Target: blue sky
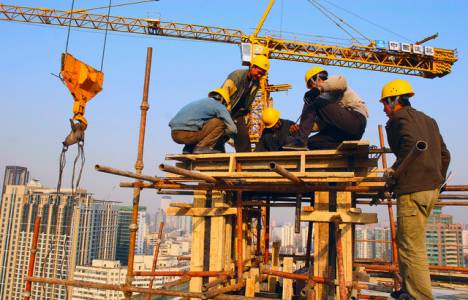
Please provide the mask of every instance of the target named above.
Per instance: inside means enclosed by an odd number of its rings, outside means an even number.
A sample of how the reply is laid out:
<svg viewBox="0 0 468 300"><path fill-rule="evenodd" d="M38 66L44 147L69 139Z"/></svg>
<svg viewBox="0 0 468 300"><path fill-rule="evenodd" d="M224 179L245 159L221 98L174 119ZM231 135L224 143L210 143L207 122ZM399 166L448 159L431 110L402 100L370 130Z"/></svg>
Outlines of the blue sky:
<svg viewBox="0 0 468 300"><path fill-rule="evenodd" d="M88 104L86 114L89 124L86 139L86 164L82 185L100 198L130 203L131 191L118 188L120 178L95 172L92 167L98 163L132 171L136 159L137 137L145 62L146 48L153 47L153 64L150 91L150 107L146 137L144 174L158 174L157 165L164 160L164 154L178 152L181 147L172 142L167 124L178 109L188 102L204 97L209 90L220 85L228 73L240 67L240 49L235 45L138 35L109 33L104 65L105 78L103 91ZM352 69L328 67L329 73L346 75L350 85L368 102L371 115L365 137L373 144L378 144L377 125L387 122L378 100L382 85L395 78L404 78L410 81L416 92L412 105L436 119L452 155L451 169L453 173L450 184L468 183L467 164L466 119L468 104L466 93L468 66L464 57L468 49L468 40L466 35L468 6L467 1L363 1L345 1L329 0L323 4L372 39L405 41L402 37L383 30L329 4L334 3L414 41L438 32L440 37L426 45L458 50L459 60L454 66L452 73L442 78L428 79ZM60 57L65 48L66 28L0 21L0 52L2 56L0 79L2 106L0 112L3 128L0 132L0 171L5 165L16 164L29 167L31 175L51 187L56 185L58 164L61 142L69 130L68 120L71 116L72 98L67 89L51 73L59 73ZM112 9L111 14L136 17L159 17L163 20L241 29L248 33L253 31L268 1L206 1L161 0L153 3ZM265 29L297 33L297 40L312 39L298 34L319 35L346 38L345 34L305 0L277 0L264 26ZM294 87L289 92L274 94L275 106L282 111L282 117L296 120L302 107L302 97L304 90L303 74L312 65L274 60L271 64L270 84L289 83ZM73 29L70 36L69 53L99 68L104 37L103 32ZM69 9L72 1L12 1L7 4ZM150 208L158 206L154 191L143 191L142 203ZM108 1L74 1L79 8L107 5ZM74 155L73 150L69 155L63 186L69 186L71 165ZM455 214L458 221L464 221L463 210L447 208L447 212Z"/></svg>

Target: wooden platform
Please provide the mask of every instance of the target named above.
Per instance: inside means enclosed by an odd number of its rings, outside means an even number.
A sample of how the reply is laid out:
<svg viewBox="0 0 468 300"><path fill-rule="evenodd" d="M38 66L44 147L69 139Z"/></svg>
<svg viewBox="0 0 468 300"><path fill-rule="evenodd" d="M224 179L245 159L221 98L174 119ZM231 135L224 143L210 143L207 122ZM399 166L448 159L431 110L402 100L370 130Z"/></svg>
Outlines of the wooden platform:
<svg viewBox="0 0 468 300"><path fill-rule="evenodd" d="M377 168L378 152L370 148L367 141L343 142L336 150L233 153L188 155L179 154L167 155L166 159L174 162L179 169L166 172L165 179L184 185L184 189L200 185L213 187L202 191L194 189L194 203L173 203L165 212L171 216L191 216L193 224L191 266L191 271L227 271L236 273L237 284L246 285L245 296L250 297L260 290L261 269L267 269L291 273L299 266L293 264L293 259L284 260L282 270L278 261L279 244L273 244L273 258L269 258L269 222L270 206L280 199L282 205L297 207L295 215L297 227L302 222L307 222L314 233L314 263L310 273L337 283L339 270L347 283L352 282L353 225L377 223L377 213L365 213L353 208L351 192L337 189L335 187L383 187L382 171ZM317 300L332 297L339 299L338 287L333 284L317 284L313 287ZM293 298L292 278L282 281L282 299ZM199 277L190 281L190 292L202 292L204 283ZM305 187L321 187L321 192L308 192L306 198L298 196ZM279 277L269 276L269 289L273 288ZM339 234L340 253L334 239L335 234ZM307 247L311 252L311 238ZM229 280L221 285L229 287ZM251 269L244 273L244 267Z"/></svg>

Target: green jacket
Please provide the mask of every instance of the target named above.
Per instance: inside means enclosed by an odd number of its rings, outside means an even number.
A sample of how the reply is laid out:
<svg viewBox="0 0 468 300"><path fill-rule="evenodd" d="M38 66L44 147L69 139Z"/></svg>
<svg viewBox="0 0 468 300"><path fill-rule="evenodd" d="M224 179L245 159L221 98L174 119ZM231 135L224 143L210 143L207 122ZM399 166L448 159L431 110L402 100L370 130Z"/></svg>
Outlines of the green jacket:
<svg viewBox="0 0 468 300"><path fill-rule="evenodd" d="M236 70L229 74L227 78L223 84L221 88L225 89L228 93L230 97L231 107L231 116L234 118L248 114L251 109L252 102L255 100L255 97L259 88L259 81L250 80L248 77L249 69L239 69L241 70Z"/></svg>
<svg viewBox="0 0 468 300"><path fill-rule="evenodd" d="M395 171L415 145L418 140L425 140L428 144L428 149L419 155L406 171L401 174L393 191L399 195L431 190L439 188L445 179L450 160L450 154L440 134L438 126L435 120L409 106L405 106L398 111L391 117L387 123L386 128L388 140L391 150L396 156L396 160L392 167Z"/></svg>

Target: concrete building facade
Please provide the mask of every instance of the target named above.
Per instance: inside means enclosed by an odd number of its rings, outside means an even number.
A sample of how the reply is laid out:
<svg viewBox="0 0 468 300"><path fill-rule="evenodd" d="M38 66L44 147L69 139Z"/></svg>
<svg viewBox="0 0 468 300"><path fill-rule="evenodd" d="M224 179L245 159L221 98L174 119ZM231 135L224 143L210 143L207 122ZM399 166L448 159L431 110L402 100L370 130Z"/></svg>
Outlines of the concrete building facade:
<svg viewBox="0 0 468 300"><path fill-rule="evenodd" d="M73 196L70 190L64 190L57 196L55 189L48 189L36 184L27 185L7 185L0 209L0 299L19 300L24 298L25 277L27 273L35 219L38 214L42 216L39 235L34 276L53 278L72 278L75 265L89 264L94 259L99 258L114 259L115 253L117 212L112 204L94 200L85 190L77 190ZM48 285L40 286L34 283L31 298L36 300L49 299L66 299L67 291L65 287L57 285Z"/></svg>

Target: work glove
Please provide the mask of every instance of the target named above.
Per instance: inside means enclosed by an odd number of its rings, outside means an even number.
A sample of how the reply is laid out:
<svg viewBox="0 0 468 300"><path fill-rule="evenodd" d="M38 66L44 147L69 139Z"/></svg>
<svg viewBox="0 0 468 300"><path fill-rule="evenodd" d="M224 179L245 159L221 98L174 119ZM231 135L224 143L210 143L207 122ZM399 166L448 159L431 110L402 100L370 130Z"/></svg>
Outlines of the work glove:
<svg viewBox="0 0 468 300"><path fill-rule="evenodd" d="M315 98L321 94L321 92L319 88L312 88L304 94L304 99L303 97L304 103L309 105L313 102Z"/></svg>
<svg viewBox="0 0 468 300"><path fill-rule="evenodd" d="M393 168L389 168L384 172L383 177L383 178L385 182L385 186L387 190L392 188L396 183L396 182L394 178L394 174L395 172Z"/></svg>
<svg viewBox="0 0 468 300"><path fill-rule="evenodd" d="M290 126L289 129L289 133L293 135L297 134L299 131L299 126L298 124L294 124Z"/></svg>

